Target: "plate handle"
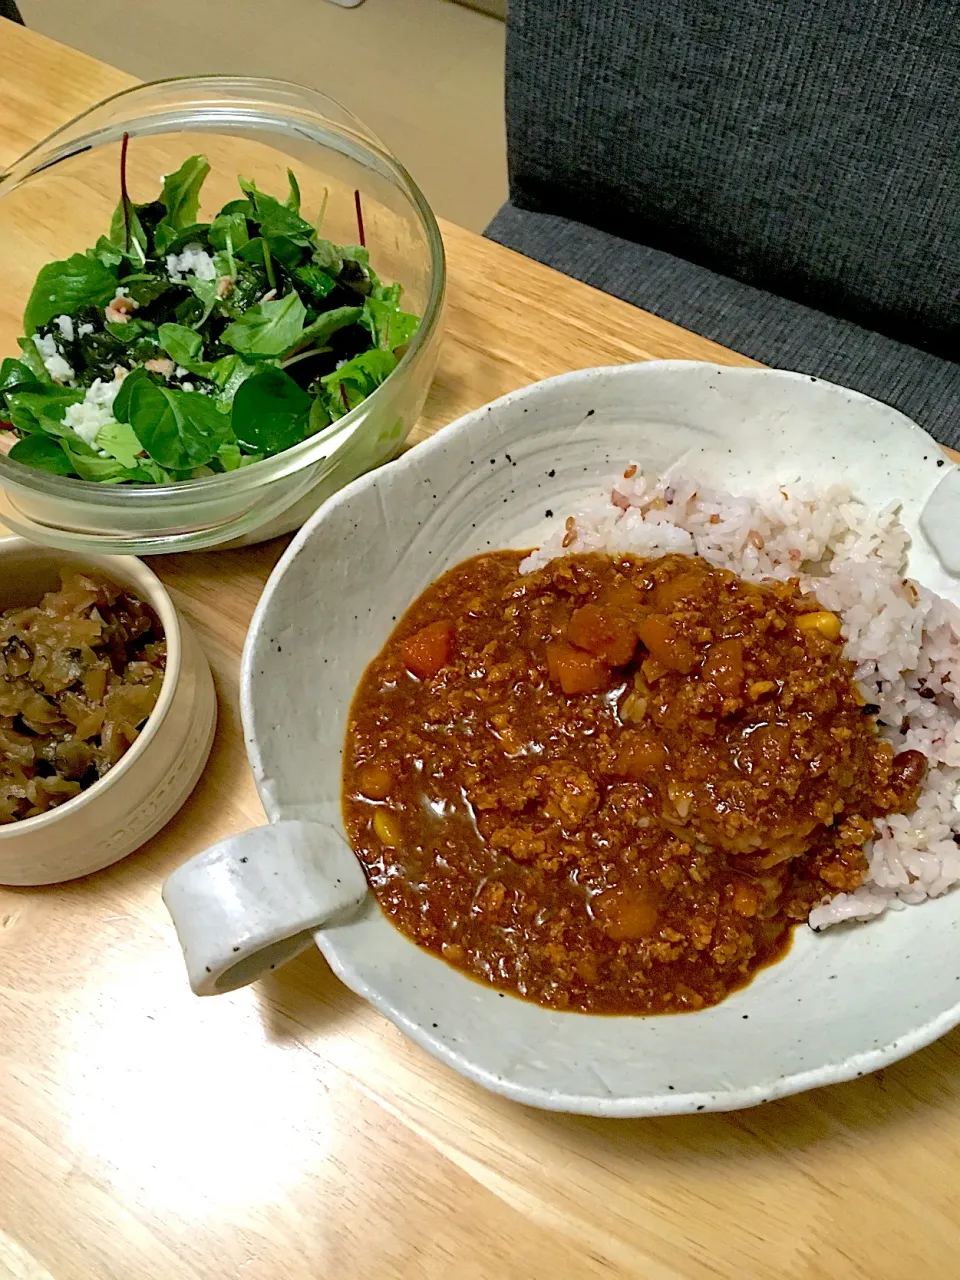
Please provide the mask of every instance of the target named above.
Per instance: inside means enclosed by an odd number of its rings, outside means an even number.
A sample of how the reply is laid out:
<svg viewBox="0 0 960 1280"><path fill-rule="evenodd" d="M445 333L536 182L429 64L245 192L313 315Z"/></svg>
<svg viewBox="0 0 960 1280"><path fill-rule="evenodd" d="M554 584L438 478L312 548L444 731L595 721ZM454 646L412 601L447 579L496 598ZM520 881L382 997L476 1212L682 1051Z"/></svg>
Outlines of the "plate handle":
<svg viewBox="0 0 960 1280"><path fill-rule="evenodd" d="M933 548L943 568L951 574L960 574L960 467L952 466L945 472L922 510L920 517L921 529Z"/></svg>
<svg viewBox="0 0 960 1280"><path fill-rule="evenodd" d="M198 995L217 995L245 986L310 947L316 929L348 920L367 898L368 888L362 868L342 835L327 824L298 821L281 821L228 838L190 859L171 874L163 885L162 898L173 920L185 960L191 988Z"/></svg>

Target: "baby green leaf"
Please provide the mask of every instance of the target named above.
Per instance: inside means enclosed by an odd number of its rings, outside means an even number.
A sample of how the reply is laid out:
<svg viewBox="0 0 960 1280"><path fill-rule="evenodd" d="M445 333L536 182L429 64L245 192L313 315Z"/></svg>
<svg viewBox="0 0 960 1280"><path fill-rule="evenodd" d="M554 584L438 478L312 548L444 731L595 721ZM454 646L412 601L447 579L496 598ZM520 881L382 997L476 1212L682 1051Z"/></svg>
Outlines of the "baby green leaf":
<svg viewBox="0 0 960 1280"><path fill-rule="evenodd" d="M289 194L285 203L287 208L295 214L299 214L301 206L301 195L299 185L296 177L292 170L288 168Z"/></svg>
<svg viewBox="0 0 960 1280"><path fill-rule="evenodd" d="M347 306L333 309L320 315L314 322L304 328L298 337L293 349L301 350L309 346L324 346L331 336L341 329L360 320L363 315L363 308Z"/></svg>
<svg viewBox="0 0 960 1280"><path fill-rule="evenodd" d="M163 218L158 224L154 233L155 252L157 257L164 257L169 254L180 253L189 243L198 243L202 245L209 233L209 224L192 223L182 228L175 228Z"/></svg>
<svg viewBox="0 0 960 1280"><path fill-rule="evenodd" d="M210 366L208 375L220 390L220 405L232 403L236 392L242 383L257 374L262 366L245 360L239 355L232 355L220 358Z"/></svg>
<svg viewBox="0 0 960 1280"><path fill-rule="evenodd" d="M208 235L209 242L215 248L225 252L231 244L234 254L247 243L249 239L246 216L241 212L227 213L221 212L211 223Z"/></svg>
<svg viewBox="0 0 960 1280"><path fill-rule="evenodd" d="M315 265L326 271L330 275L335 278L339 275L343 264L343 259L339 250L330 240L316 240L313 249L312 259Z"/></svg>
<svg viewBox="0 0 960 1280"><path fill-rule="evenodd" d="M295 282L301 287L301 291L307 295L308 301L321 302L336 286L336 280L327 272L311 261L300 266L294 266L291 273Z"/></svg>
<svg viewBox="0 0 960 1280"><path fill-rule="evenodd" d="M88 250L87 255L98 258L105 267L117 267L124 261L124 255L121 249L105 236L101 236L92 250Z"/></svg>
<svg viewBox="0 0 960 1280"><path fill-rule="evenodd" d="M69 476L77 474L69 457L56 441L50 437L40 434L30 435L14 444L8 455L11 460L29 466L57 475Z"/></svg>
<svg viewBox="0 0 960 1280"><path fill-rule="evenodd" d="M156 325L150 321L142 320L134 317L124 322L105 322L104 330L123 344L129 345L148 335L156 333Z"/></svg>
<svg viewBox="0 0 960 1280"><path fill-rule="evenodd" d="M271 454L279 453L304 439L312 400L289 376L278 369L269 368L246 381L238 388L234 399L232 424L234 433L241 446L249 451Z"/></svg>
<svg viewBox="0 0 960 1280"><path fill-rule="evenodd" d="M295 346L302 332L306 310L295 290L279 299L256 304L224 330L221 340L227 345L242 353L260 356L277 356Z"/></svg>
<svg viewBox="0 0 960 1280"><path fill-rule="evenodd" d="M34 374L27 367L24 362L11 357L6 357L0 366L0 392L4 393L29 386L36 386L37 380Z"/></svg>
<svg viewBox="0 0 960 1280"><path fill-rule="evenodd" d="M370 332L377 348L392 351L408 342L419 327L419 317L402 311L388 303L369 296L365 301L361 322Z"/></svg>
<svg viewBox="0 0 960 1280"><path fill-rule="evenodd" d="M24 313L24 329L29 336L60 314L72 315L85 305L105 306L114 297L117 285L117 276L97 258L78 253L65 260L47 264L39 272Z"/></svg>
<svg viewBox="0 0 960 1280"><path fill-rule="evenodd" d="M194 155L185 160L178 170L164 177L161 201L166 209L166 214L160 223L171 229L182 229L196 223L199 206L201 188L210 170L210 163L204 155Z"/></svg>
<svg viewBox="0 0 960 1280"><path fill-rule="evenodd" d="M199 357L203 348L203 338L192 329L182 325L171 323L164 323L159 327L158 336L160 344L170 357L179 365L187 367Z"/></svg>
<svg viewBox="0 0 960 1280"><path fill-rule="evenodd" d="M66 407L80 402L84 397L84 390L50 387L37 391L21 390L6 394L6 400L11 419L17 428L24 431L51 430L56 434L55 425L62 421Z"/></svg>
<svg viewBox="0 0 960 1280"><path fill-rule="evenodd" d="M115 247L115 251L128 258L133 262L141 265L145 262L148 250L148 238L137 212L137 206L128 201L127 206L127 219L124 218L124 201L122 197L111 218L108 243ZM105 265L109 265L105 251L96 255ZM129 244L127 240L127 232L129 226Z"/></svg>
<svg viewBox="0 0 960 1280"><path fill-rule="evenodd" d="M119 422L126 422L130 419L128 413L130 400L133 392L139 383L151 381L149 373L141 367L135 369L124 379L112 405L113 418Z"/></svg>
<svg viewBox="0 0 960 1280"><path fill-rule="evenodd" d="M37 381L45 385L54 386L53 380L46 368L34 342L32 338L19 338L18 343L22 353L19 361L27 368Z"/></svg>
<svg viewBox="0 0 960 1280"><path fill-rule="evenodd" d="M213 310L218 300L218 283L215 279L211 280L202 280L195 276L187 278L185 282L193 294L203 305L198 318L193 321L192 327L197 330L206 322Z"/></svg>
<svg viewBox="0 0 960 1280"><path fill-rule="evenodd" d="M135 481L137 477L132 469L124 466L115 458L84 453L64 441L62 447L76 473L81 479L102 483L118 483Z"/></svg>
<svg viewBox="0 0 960 1280"><path fill-rule="evenodd" d="M238 444L234 441L225 441L219 448L216 455L225 472L229 472L240 468L242 461L242 455Z"/></svg>
<svg viewBox="0 0 960 1280"><path fill-rule="evenodd" d="M239 184L247 195L253 207L252 219L260 224L261 234L268 237L275 236L285 236L291 238L304 247L312 248L315 238L315 232L313 226L302 218L294 211L274 198L260 191L255 184L240 177Z"/></svg>
<svg viewBox="0 0 960 1280"><path fill-rule="evenodd" d="M376 349L372 349L357 356L320 380L325 392L325 401L333 419L339 418L359 404L381 384L397 365L397 359L392 353Z"/></svg>
<svg viewBox="0 0 960 1280"><path fill-rule="evenodd" d="M95 438L96 447L104 450L124 467L132 469L137 467L140 460L139 456L143 451L143 446L128 423L110 422L101 427Z"/></svg>
<svg viewBox="0 0 960 1280"><path fill-rule="evenodd" d="M158 386L148 379L137 382L130 394L127 409L128 420L142 446L151 457L163 467L173 470L188 470L204 465L214 457L221 443L230 438L230 421L217 410L216 406L207 396Z"/></svg>

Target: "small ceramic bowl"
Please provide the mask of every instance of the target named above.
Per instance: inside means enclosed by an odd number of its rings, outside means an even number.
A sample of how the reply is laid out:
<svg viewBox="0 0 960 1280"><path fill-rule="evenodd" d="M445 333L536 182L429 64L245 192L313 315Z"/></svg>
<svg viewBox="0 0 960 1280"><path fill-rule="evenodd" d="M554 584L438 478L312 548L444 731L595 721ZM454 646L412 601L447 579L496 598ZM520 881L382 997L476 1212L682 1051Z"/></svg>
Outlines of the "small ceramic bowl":
<svg viewBox="0 0 960 1280"><path fill-rule="evenodd" d="M177 613L163 585L145 564L132 557L83 555L50 550L17 538L0 539L0 610L38 603L44 593L59 588L61 567L69 565L95 572L127 589L152 606L161 621L167 644L167 666L157 705L131 748L104 777L73 799L34 818L0 826L0 884L25 886L58 883L95 872L125 857L146 842L178 811L198 780L211 750L216 722L216 698L209 666L194 634Z"/></svg>
<svg viewBox="0 0 960 1280"><path fill-rule="evenodd" d="M520 390L467 416L386 468L357 481L326 504L293 541L268 584L251 627L244 656L241 699L249 755L271 826L229 840L179 868L164 886L195 991L207 995L237 987L315 942L339 977L431 1053L479 1083L519 1101L546 1108L619 1116L734 1109L862 1074L910 1053L960 1023L960 890L866 924L817 934L800 927L788 955L716 1007L673 1017L595 1017L538 1007L473 980L407 939L381 913L345 840L341 816L341 757L350 703L361 673L416 595L452 565L489 547L534 547L557 517L631 460L659 473L678 465L736 493L801 478L819 487L845 481L875 508L895 502L911 539L909 572L938 592L960 603L960 580L953 571L960 534L959 469L948 463L936 443L903 415L862 395L797 374L669 361L575 372Z"/></svg>

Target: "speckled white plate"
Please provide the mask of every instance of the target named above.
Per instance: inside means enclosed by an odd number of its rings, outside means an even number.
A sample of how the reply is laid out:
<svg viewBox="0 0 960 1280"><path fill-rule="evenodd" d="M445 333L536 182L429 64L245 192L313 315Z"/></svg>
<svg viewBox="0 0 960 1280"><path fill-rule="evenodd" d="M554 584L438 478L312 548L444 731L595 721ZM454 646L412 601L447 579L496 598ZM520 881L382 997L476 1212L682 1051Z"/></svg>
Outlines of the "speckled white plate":
<svg viewBox="0 0 960 1280"><path fill-rule="evenodd" d="M960 532L959 503L934 501L931 533L943 557L921 530L921 514L943 479L947 493L958 477L929 437L900 414L856 393L790 373L677 362L652 363L578 372L528 387L469 415L388 467L357 481L326 504L297 536L270 580L252 625L244 657L242 699L249 754L276 840L250 833L242 868L238 848L220 849L216 880L203 862L182 869L168 896L198 991L225 989L251 979L264 964L256 948L271 941L274 964L304 944L302 913L284 950L282 913L309 888L283 895L292 856L280 834L342 829L340 815L341 753L348 707L359 677L413 597L447 567L486 548L531 546L546 520L630 459L658 469L683 461L686 471L735 489L773 482L847 480L872 505L898 499L914 541L910 570L936 590L960 600L960 582L944 568ZM603 1115L630 1116L738 1108L868 1072L922 1047L960 1022L960 894L819 936L802 927L788 956L716 1008L674 1017L594 1017L553 1012L488 989L415 946L389 924L374 902L340 865L335 883L360 909L315 932L315 941L338 976L432 1054L484 1086L534 1106ZM199 951L217 941L220 973L233 953L243 965L205 987ZM197 893L207 893L205 915L196 912ZM308 880L306 856L295 867ZM256 863L257 885L244 878Z"/></svg>

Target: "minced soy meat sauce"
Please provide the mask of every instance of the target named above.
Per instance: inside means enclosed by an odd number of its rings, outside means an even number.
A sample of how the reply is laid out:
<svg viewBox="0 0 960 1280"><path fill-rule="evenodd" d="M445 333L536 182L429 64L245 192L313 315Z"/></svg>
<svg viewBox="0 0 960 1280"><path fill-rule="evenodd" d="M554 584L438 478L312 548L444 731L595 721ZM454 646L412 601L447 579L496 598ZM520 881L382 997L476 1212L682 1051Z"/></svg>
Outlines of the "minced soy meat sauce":
<svg viewBox="0 0 960 1280"><path fill-rule="evenodd" d="M927 762L917 751L895 757L853 684L851 664L843 659L839 620L792 582L755 585L697 559L674 554L653 560L587 554L564 557L525 577L517 573L522 553L503 551L479 556L452 569L418 597L362 679L352 708L345 751L344 808L347 830L383 910L406 935L468 973L544 1005L593 1013L662 1013L713 1005L787 950L793 925L826 896L860 884L874 817L913 807Z"/></svg>

